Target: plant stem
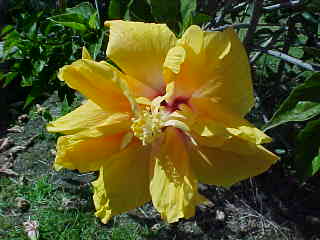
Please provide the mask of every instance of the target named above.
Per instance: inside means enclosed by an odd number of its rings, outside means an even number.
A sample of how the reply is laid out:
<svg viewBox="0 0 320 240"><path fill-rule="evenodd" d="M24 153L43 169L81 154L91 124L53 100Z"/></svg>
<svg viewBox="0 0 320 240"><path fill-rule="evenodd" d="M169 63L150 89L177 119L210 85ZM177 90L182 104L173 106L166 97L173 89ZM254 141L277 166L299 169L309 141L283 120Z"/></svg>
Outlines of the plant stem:
<svg viewBox="0 0 320 240"><path fill-rule="evenodd" d="M255 0L253 4L254 4L250 25L247 32L244 40L244 44L246 47L249 55L251 47L252 39L253 41L253 36L256 30L260 18L262 13L263 1L261 0Z"/></svg>
<svg viewBox="0 0 320 240"><path fill-rule="evenodd" d="M308 70L318 72L320 72L320 65L306 63L301 60L288 55L278 51L272 50L267 49L262 47L257 47L258 49L264 53L268 54L272 56L277 57L283 60L301 67Z"/></svg>
<svg viewBox="0 0 320 240"><path fill-rule="evenodd" d="M100 12L98 2L99 1L95 0L95 6L97 10L97 13L99 21L101 24Z"/></svg>
<svg viewBox="0 0 320 240"><path fill-rule="evenodd" d="M269 11L276 10L280 8L286 8L295 7L301 5L302 5L302 1L300 0L290 0L287 2L281 3L268 6L263 7L263 10Z"/></svg>

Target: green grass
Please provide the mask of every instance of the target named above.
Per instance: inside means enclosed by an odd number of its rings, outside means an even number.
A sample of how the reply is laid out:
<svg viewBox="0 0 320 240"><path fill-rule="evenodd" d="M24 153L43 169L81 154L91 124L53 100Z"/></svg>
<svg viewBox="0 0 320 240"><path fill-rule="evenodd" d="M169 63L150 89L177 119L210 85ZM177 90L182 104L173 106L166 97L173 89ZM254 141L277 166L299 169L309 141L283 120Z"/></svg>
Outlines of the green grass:
<svg viewBox="0 0 320 240"><path fill-rule="evenodd" d="M132 222L121 223L117 223L116 219L111 223L107 225L102 225L94 215L94 208L90 197L84 200L78 195L73 195L62 190L57 186L50 183L50 176L44 176L37 179L33 182L25 183L19 183L16 179L0 178L0 239L7 240L18 240L28 239L21 224L28 219L35 220L39 222L40 239L56 240L76 240L83 239L88 240L92 239L123 240L127 240L144 239L152 237L155 233L150 230L146 226ZM16 197L24 198L30 202L30 208L25 213L16 206Z"/></svg>

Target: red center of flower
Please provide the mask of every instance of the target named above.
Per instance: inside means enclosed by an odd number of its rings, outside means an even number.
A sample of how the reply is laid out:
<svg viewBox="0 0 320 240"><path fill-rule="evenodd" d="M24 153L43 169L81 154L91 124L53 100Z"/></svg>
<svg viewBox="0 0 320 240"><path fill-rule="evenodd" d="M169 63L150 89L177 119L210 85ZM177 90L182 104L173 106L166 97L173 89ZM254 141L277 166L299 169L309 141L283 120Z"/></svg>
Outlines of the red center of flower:
<svg viewBox="0 0 320 240"><path fill-rule="evenodd" d="M179 97L175 97L173 100L168 103L164 101L161 104L161 106L164 106L169 112L173 112L177 110L180 110L179 106L180 104L184 104L188 105L188 101L189 99L188 97L180 96Z"/></svg>

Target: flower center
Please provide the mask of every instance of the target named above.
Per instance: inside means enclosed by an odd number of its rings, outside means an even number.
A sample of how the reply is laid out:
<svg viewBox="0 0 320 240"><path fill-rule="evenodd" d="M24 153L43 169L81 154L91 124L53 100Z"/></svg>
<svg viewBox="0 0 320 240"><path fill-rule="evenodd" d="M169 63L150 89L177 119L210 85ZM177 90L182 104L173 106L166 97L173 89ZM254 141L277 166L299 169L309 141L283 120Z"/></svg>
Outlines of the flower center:
<svg viewBox="0 0 320 240"><path fill-rule="evenodd" d="M184 116L174 111L179 109L179 105L188 100L184 99L179 99L170 104L168 104L170 98L173 94L174 86L174 82L172 82L167 85L166 90L166 94L162 96L158 96L151 101L149 99L142 97L135 99L135 103L140 104L140 106L144 106L142 110L141 109L136 111L135 116L132 120L131 130L132 130L134 136L141 140L143 145L146 145L151 143L161 134L163 129L170 126L173 127L178 128L184 131L189 131L189 127L184 123Z"/></svg>
<svg viewBox="0 0 320 240"><path fill-rule="evenodd" d="M142 110L137 118L133 118L131 128L132 129L134 136L135 136L141 140L143 145L146 145L154 141L157 136L159 136L162 131L161 128L165 127L165 123L168 118L168 114L163 111L159 109L156 111L151 111L150 107L146 107L145 110Z"/></svg>

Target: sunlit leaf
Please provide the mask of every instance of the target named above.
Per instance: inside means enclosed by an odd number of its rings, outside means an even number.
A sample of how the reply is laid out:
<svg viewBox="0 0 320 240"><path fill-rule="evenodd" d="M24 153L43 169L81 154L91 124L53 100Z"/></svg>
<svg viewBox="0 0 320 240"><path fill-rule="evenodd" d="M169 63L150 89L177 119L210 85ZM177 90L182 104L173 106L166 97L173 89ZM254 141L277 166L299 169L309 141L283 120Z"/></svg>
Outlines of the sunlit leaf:
<svg viewBox="0 0 320 240"><path fill-rule="evenodd" d="M320 114L320 73L316 73L304 83L293 89L289 96L281 105L272 118L269 123L264 126L264 130L270 129L282 124L292 121L303 121L308 120Z"/></svg>
<svg viewBox="0 0 320 240"><path fill-rule="evenodd" d="M99 19L98 16L98 12L95 12L92 16L91 14L88 24L91 29L99 29L100 27Z"/></svg>
<svg viewBox="0 0 320 240"><path fill-rule="evenodd" d="M80 15L73 13L66 13L68 14L63 14L54 16L49 18L49 20L50 20L61 25L68 27L70 27L75 30L84 32L85 30L86 32L87 28L85 24L85 19L80 16Z"/></svg>

